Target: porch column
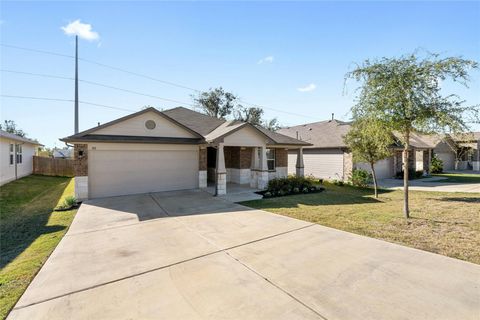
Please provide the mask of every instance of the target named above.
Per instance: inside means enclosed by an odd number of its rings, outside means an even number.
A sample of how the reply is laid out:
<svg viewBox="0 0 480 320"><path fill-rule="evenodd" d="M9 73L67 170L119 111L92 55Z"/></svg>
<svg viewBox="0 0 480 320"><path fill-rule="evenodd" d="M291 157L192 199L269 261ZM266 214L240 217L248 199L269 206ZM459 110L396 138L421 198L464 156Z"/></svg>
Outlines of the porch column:
<svg viewBox="0 0 480 320"><path fill-rule="evenodd" d="M207 149L205 146L201 146L200 148L199 146L199 188L206 188L207 186Z"/></svg>
<svg viewBox="0 0 480 320"><path fill-rule="evenodd" d="M217 148L216 175L215 191L215 195L225 195L226 193L226 171L225 164L224 149L224 145L223 143L219 143Z"/></svg>
<svg viewBox="0 0 480 320"><path fill-rule="evenodd" d="M253 188L257 188L258 184L257 182L258 178L257 176L258 170L258 165L259 161L258 154L258 149L257 147L253 147L252 149L251 160L251 174L250 187Z"/></svg>
<svg viewBox="0 0 480 320"><path fill-rule="evenodd" d="M296 176L301 177L305 176L304 175L304 170L303 153L303 149L304 148L300 147L297 152L296 171Z"/></svg>
<svg viewBox="0 0 480 320"><path fill-rule="evenodd" d="M268 184L268 171L267 158L266 151L267 151L265 146L261 146L260 159L260 164L258 174L258 183L257 185L258 189L266 189Z"/></svg>

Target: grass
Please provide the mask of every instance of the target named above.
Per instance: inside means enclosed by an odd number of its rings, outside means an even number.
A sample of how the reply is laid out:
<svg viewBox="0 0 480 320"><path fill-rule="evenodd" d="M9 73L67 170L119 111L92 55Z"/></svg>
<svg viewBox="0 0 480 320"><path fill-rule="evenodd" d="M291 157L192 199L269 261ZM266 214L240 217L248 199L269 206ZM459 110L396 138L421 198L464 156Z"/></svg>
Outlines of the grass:
<svg viewBox="0 0 480 320"><path fill-rule="evenodd" d="M444 180L440 180L437 182L452 183L480 183L480 174L474 174L454 173L445 173L441 174L434 174L431 176L447 178Z"/></svg>
<svg viewBox="0 0 480 320"><path fill-rule="evenodd" d="M1 250L0 257L0 319L4 319L53 250L66 232L74 217L76 210L53 212L53 208L62 203L64 198L73 194L74 183L72 178L39 176L32 175L4 185L0 190L0 246Z"/></svg>
<svg viewBox="0 0 480 320"><path fill-rule="evenodd" d="M241 203L248 206L346 231L408 246L480 264L480 221L479 217L480 199L480 193L447 193L410 191L411 218L407 222L402 213L403 192L399 190L382 190L377 200L372 195L372 190L345 186L341 187L327 184L325 192L314 194L296 195L277 198L257 200Z"/></svg>

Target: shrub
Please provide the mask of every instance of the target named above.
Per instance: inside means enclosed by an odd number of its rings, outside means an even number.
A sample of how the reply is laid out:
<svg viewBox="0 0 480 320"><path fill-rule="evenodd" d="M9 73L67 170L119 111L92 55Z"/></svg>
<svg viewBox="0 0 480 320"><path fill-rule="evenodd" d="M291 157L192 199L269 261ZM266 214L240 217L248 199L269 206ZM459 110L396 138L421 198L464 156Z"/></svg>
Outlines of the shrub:
<svg viewBox="0 0 480 320"><path fill-rule="evenodd" d="M72 207L72 206L76 205L77 201L77 199L73 196L67 196L64 201L64 205L67 207Z"/></svg>
<svg viewBox="0 0 480 320"><path fill-rule="evenodd" d="M349 179L349 183L355 186L363 187L367 187L372 181L372 176L367 170L361 169L354 169Z"/></svg>
<svg viewBox="0 0 480 320"><path fill-rule="evenodd" d="M337 186L344 186L344 182L341 180L337 180L335 179L331 181L331 183Z"/></svg>
<svg viewBox="0 0 480 320"><path fill-rule="evenodd" d="M442 173L443 171L443 161L440 159L435 155L434 155L431 160L431 170L430 168L431 173Z"/></svg>
<svg viewBox="0 0 480 320"><path fill-rule="evenodd" d="M421 171L417 171L409 170L409 178L407 179L411 180L420 178L423 176L423 172ZM396 174L395 178L399 179L403 179L403 177L404 173L402 169L402 171L396 173Z"/></svg>

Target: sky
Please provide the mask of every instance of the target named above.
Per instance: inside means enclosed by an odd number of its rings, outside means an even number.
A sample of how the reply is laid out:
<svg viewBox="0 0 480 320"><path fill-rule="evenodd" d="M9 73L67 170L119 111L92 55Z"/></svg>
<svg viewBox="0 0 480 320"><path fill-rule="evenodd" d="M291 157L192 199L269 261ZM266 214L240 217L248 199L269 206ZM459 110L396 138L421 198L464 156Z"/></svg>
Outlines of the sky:
<svg viewBox="0 0 480 320"><path fill-rule="evenodd" d="M348 120L355 100L355 82L344 82L344 75L366 59L401 56L415 51L440 53L445 56L459 56L480 61L480 2L359 2L169 2L149 1L19 2L1 1L0 6L0 92L0 120L12 120L31 137L50 147L64 147L58 139L74 133L74 104L70 101L52 101L4 97L8 95L72 100L74 96L74 59L74 34L80 34L79 55L80 101L103 105L80 104L80 130L84 130L139 110L147 104L163 110L181 105L193 109L192 93L219 86L239 96L242 102L264 106L266 119L277 118L282 125L293 125L330 119L333 112L338 120ZM480 72L476 69L471 75L470 89L445 83L445 91L459 94L469 104L480 104ZM11 46L38 50L32 51L22 50ZM474 124L472 129L480 131L480 125ZM46 54L38 51L45 51L61 55Z"/></svg>

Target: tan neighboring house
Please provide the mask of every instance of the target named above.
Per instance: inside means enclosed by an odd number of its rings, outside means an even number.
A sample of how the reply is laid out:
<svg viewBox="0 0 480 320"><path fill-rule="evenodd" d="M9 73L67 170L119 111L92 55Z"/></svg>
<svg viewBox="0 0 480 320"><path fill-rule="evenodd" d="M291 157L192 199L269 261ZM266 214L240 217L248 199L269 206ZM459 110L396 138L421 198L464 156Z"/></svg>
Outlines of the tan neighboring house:
<svg viewBox="0 0 480 320"><path fill-rule="evenodd" d="M294 150L298 156L298 169L295 174L303 175L302 148L311 144L240 121L226 121L208 116L182 107L161 111L154 108L148 108L141 111L62 139L61 140L74 145L75 176L75 193L77 198L83 199L151 192L201 188L205 188L209 185L215 184L218 196L228 192L227 183L243 184L258 189L264 189L271 178L287 176L288 150Z"/></svg>
<svg viewBox="0 0 480 320"><path fill-rule="evenodd" d="M365 163L355 163L349 150L344 142L344 137L351 128L351 123L333 119L331 120L304 124L281 129L276 132L313 144L303 148L303 157L306 175L312 175L318 178L333 180L348 180L353 168L364 169L370 172L370 166ZM444 162L444 170L455 170L456 153L458 149L458 142L448 135L427 135L413 133L410 140L409 169L415 171L430 172L431 159L434 154ZM403 171L403 148L397 137L397 142L392 148L392 156L376 163L375 169L378 179L391 178ZM293 152L289 152L288 173L295 173L296 156ZM464 142L470 145L478 145L478 138L475 142L470 140ZM471 158L478 157L478 151L469 153Z"/></svg>
<svg viewBox="0 0 480 320"><path fill-rule="evenodd" d="M1 157L0 164L0 185L1 185L28 175L32 174L33 170L33 158L41 144L33 140L22 137L0 130L0 153Z"/></svg>

